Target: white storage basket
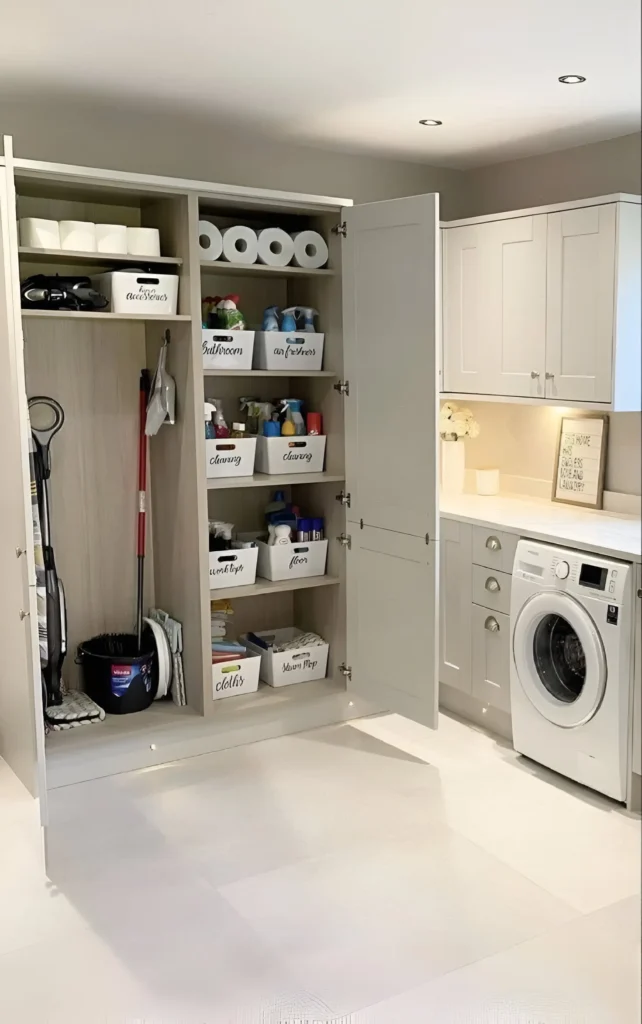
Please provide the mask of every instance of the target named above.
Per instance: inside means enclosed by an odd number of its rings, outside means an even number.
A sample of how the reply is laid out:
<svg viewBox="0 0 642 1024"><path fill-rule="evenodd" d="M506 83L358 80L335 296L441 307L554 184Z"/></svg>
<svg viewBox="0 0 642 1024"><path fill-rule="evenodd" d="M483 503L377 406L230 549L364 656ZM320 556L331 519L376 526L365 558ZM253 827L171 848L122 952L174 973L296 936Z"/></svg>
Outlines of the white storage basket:
<svg viewBox="0 0 642 1024"><path fill-rule="evenodd" d="M274 653L272 649L266 650L243 637L241 642L250 650L261 655L260 678L269 685L275 687L325 678L327 671L329 644L293 648L283 653ZM277 644L284 643L304 635L301 630L293 627L257 632L255 635Z"/></svg>
<svg viewBox="0 0 642 1024"><path fill-rule="evenodd" d="M110 301L104 312L144 314L175 315L177 309L178 275L123 271L113 271L95 276L92 281L95 288Z"/></svg>
<svg viewBox="0 0 642 1024"><path fill-rule="evenodd" d="M328 540L320 541L296 542L286 545L269 545L261 541L258 542L258 556L257 575L272 581L278 581L324 575L327 562Z"/></svg>
<svg viewBox="0 0 642 1024"><path fill-rule="evenodd" d="M206 477L211 478L236 477L248 477L253 475L254 471L257 442L256 436L247 438L228 438L206 439Z"/></svg>
<svg viewBox="0 0 642 1024"><path fill-rule="evenodd" d="M242 330L202 329L202 343L203 369L239 369L248 370L252 368L253 353L255 341L255 332Z"/></svg>
<svg viewBox="0 0 642 1024"><path fill-rule="evenodd" d="M261 660L254 648L245 658L216 663L212 665L212 697L214 700L258 691Z"/></svg>
<svg viewBox="0 0 642 1024"><path fill-rule="evenodd" d="M326 442L326 436L302 436L268 437L260 435L257 440L257 449L256 468L258 472L272 475L277 474L314 473L323 471Z"/></svg>
<svg viewBox="0 0 642 1024"><path fill-rule="evenodd" d="M209 577L210 589L221 589L231 587L249 586L255 583L258 557L258 547L253 548L224 550L209 552Z"/></svg>
<svg viewBox="0 0 642 1024"><path fill-rule="evenodd" d="M256 331L254 363L256 368L271 370L279 369L321 371L323 363L324 333L304 332Z"/></svg>

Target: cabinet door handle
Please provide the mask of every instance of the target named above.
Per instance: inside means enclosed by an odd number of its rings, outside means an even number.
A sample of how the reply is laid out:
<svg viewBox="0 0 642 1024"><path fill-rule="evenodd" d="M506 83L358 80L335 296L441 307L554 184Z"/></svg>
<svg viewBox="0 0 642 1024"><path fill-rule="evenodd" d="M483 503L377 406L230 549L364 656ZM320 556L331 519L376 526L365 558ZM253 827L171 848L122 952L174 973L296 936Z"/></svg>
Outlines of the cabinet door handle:
<svg viewBox="0 0 642 1024"><path fill-rule="evenodd" d="M530 374L531 379L538 379L540 376L540 372L531 369Z"/></svg>
<svg viewBox="0 0 642 1024"><path fill-rule="evenodd" d="M485 585L485 589L492 593L496 593L500 592L501 588L499 583L497 579L493 577L489 577L486 581Z"/></svg>
<svg viewBox="0 0 642 1024"><path fill-rule="evenodd" d="M484 625L486 630L493 632L500 632L500 626L498 621L494 616L490 616L486 618Z"/></svg>
<svg viewBox="0 0 642 1024"><path fill-rule="evenodd" d="M495 551L501 550L501 544L500 539L494 536L489 536L486 541L486 548L490 550Z"/></svg>
<svg viewBox="0 0 642 1024"><path fill-rule="evenodd" d="M30 615L30 612L22 609L19 612L19 617L21 621L22 621Z"/></svg>
<svg viewBox="0 0 642 1024"><path fill-rule="evenodd" d="M555 375L554 374L550 372L546 372L545 374L545 378L548 380L553 380Z"/></svg>

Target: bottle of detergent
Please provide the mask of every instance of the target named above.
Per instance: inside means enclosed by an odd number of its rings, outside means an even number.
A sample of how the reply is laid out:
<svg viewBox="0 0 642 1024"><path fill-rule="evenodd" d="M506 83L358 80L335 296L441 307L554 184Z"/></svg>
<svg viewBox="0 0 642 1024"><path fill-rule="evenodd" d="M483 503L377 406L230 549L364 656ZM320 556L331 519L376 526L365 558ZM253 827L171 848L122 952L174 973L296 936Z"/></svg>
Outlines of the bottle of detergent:
<svg viewBox="0 0 642 1024"><path fill-rule="evenodd" d="M294 428L293 432L290 428L287 432L290 436L294 434L298 436L305 436L307 432L304 419L302 413L302 400L288 398L282 400L281 410L285 415L282 430L282 434L287 434L283 427L289 422L293 423Z"/></svg>
<svg viewBox="0 0 642 1024"><path fill-rule="evenodd" d="M222 407L222 400L218 399L212 399L215 410L214 424L215 438L229 438L230 434L230 431L225 420Z"/></svg>
<svg viewBox="0 0 642 1024"><path fill-rule="evenodd" d="M206 439L214 439L216 435L214 423L212 421L212 416L216 411L215 405L206 401L204 405L205 435Z"/></svg>

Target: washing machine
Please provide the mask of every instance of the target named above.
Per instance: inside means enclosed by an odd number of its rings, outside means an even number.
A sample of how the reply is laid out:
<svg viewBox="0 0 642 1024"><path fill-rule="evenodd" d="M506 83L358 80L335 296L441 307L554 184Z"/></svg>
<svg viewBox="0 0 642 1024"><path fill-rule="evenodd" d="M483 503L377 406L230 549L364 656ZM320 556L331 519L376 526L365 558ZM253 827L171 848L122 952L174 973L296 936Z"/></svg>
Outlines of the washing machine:
<svg viewBox="0 0 642 1024"><path fill-rule="evenodd" d="M513 740L516 751L565 776L619 801L626 801L633 642L634 595L632 566L624 562L529 540L520 540L516 549L511 592L511 670L510 687Z"/></svg>

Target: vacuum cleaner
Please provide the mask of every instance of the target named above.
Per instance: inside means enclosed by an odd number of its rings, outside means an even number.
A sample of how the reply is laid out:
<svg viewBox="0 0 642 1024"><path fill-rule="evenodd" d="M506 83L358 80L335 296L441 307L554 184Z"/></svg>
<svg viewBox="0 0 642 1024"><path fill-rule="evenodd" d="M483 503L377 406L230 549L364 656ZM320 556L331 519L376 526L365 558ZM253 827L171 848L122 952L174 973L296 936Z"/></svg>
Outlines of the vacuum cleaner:
<svg viewBox="0 0 642 1024"><path fill-rule="evenodd" d="M64 412L60 404L53 398L38 395L28 401L31 430L30 454L32 469L32 511L36 572L39 640L42 678L43 710L47 726L57 730L102 720L105 713L86 694L66 689L62 677L62 669L67 650L67 623L64 587L58 576L51 536L49 485L51 473L50 442L64 424Z"/></svg>

